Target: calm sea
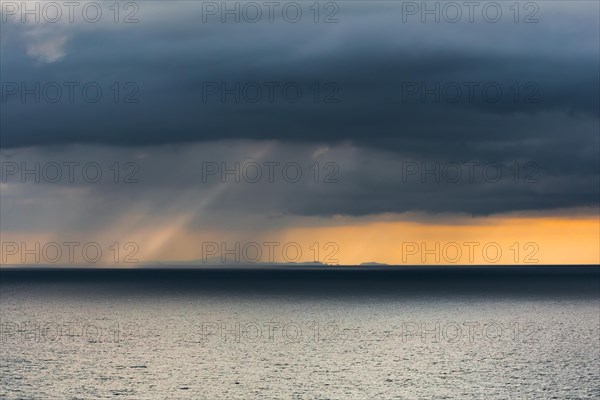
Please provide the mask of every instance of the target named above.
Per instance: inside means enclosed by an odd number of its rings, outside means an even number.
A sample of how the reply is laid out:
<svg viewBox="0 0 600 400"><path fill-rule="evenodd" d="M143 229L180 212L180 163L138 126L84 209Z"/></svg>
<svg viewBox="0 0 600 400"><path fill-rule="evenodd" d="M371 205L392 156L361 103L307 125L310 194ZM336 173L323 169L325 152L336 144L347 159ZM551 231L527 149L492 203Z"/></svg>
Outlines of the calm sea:
<svg viewBox="0 0 600 400"><path fill-rule="evenodd" d="M463 399L600 399L600 297L597 266L577 270L538 267L528 272L509 270L482 273L465 270L449 272L383 272L295 271L283 273L269 271L231 270L206 273L194 271L106 272L74 271L3 271L0 276L1 326L0 366L2 399Z"/></svg>

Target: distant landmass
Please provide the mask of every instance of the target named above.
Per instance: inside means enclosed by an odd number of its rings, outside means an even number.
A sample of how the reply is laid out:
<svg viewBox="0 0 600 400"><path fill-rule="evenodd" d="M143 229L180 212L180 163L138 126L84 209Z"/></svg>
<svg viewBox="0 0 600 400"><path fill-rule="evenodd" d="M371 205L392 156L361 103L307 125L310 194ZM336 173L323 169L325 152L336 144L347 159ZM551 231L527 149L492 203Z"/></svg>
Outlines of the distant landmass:
<svg viewBox="0 0 600 400"><path fill-rule="evenodd" d="M329 265L318 261L308 262L273 262L255 263L239 262L227 261L223 262L220 258L213 258L215 259L201 260L173 261L144 263L140 266L149 267L178 266L216 267L221 266L255 267L274 266L331 266Z"/></svg>
<svg viewBox="0 0 600 400"><path fill-rule="evenodd" d="M381 266L390 265L386 263L372 262L364 262L359 265L361 266Z"/></svg>

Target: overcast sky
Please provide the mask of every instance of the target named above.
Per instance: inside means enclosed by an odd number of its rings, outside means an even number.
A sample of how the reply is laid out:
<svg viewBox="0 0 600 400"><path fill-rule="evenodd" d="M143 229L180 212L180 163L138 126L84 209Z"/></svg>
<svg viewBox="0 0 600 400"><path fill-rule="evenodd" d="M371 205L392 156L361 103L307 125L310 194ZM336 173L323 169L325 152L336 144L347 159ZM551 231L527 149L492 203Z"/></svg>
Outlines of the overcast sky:
<svg viewBox="0 0 600 400"><path fill-rule="evenodd" d="M282 11L286 2L274 9L272 21L265 6L260 17L241 2L239 24L233 14L221 16L221 2L135 2L135 7L121 3L117 23L108 3L102 5L102 19L92 24L76 10L71 24L65 15L56 23L21 18L17 3L2 1L1 97L2 225L3 233L80 232L114 229L133 213L145 216L144 224L164 223L187 230L220 229L234 231L293 228L301 225L330 226L336 217L376 220L415 220L424 223L437 218L481 218L509 213L597 214L599 195L599 78L599 3L591 1L521 2L518 15L508 2L497 2L500 8L470 10L443 8L437 23L432 15L422 15L421 2L322 2L317 16L311 2L297 2ZM104 178L93 184L80 177L36 184L26 183L14 166L54 163L72 162L101 164ZM258 183L219 178L222 165L261 164L263 177ZM111 166L118 160L119 181L129 172L136 182L114 184ZM279 169L291 162L303 175L296 182ZM265 176L269 168L263 163L278 163L272 183ZM97 87L103 95L94 101Z"/></svg>

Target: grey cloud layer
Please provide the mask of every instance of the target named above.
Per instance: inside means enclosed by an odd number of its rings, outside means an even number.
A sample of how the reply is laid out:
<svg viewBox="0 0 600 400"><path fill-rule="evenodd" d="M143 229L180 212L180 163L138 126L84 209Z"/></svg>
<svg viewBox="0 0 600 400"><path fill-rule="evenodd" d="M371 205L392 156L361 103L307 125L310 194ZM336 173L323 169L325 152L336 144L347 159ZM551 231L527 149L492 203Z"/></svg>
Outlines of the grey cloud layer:
<svg viewBox="0 0 600 400"><path fill-rule="evenodd" d="M300 140L352 140L369 145L415 149L423 142L464 142L464 150L476 150L481 141L509 142L520 145L532 138L542 142L547 139L546 113L563 113L573 118L564 122L564 130L580 118L598 120L598 36L597 5L590 1L569 11L570 5L542 4L538 24L515 24L508 16L498 23L421 23L412 19L402 24L401 6L383 2L377 5L340 3L339 24L314 24L310 18L296 23L223 24L210 19L211 23L202 24L200 3L187 2L158 18L153 14L145 23L142 3L138 24L110 29L73 27L61 61L46 64L31 61L19 32L24 24L8 23L2 27L12 40L4 40L2 54L2 82L101 82L105 97L95 105L78 98L74 104L22 103L13 95L2 105L3 128L2 148L79 142L124 145L140 145L229 138ZM273 104L267 101L235 103L231 94L223 105L218 94L202 100L205 82L218 82L232 87L234 83L297 82L304 90L299 103L290 103L277 94ZM451 82L498 83L504 92L499 102L484 101L479 88L472 104L465 93L457 103L442 101L436 105L430 95L425 105L412 96L408 104L402 101L402 83L423 82L429 86ZM137 104L113 104L109 87L116 81L138 83ZM335 82L339 89L335 94L336 104L314 104L311 88L315 82ZM534 82L538 89L522 90L520 102L514 102L512 84ZM536 103L523 103L528 94L536 98ZM56 27L62 36L70 29ZM589 138L590 132L574 132ZM528 116L526 123L517 117Z"/></svg>
<svg viewBox="0 0 600 400"><path fill-rule="evenodd" d="M454 213L465 216L478 216L504 212L553 210L568 207L593 207L597 202L597 175L593 173L575 175L539 166L536 170L528 169L519 160L497 164L503 175L496 181L496 167L488 171L489 180L483 177L484 163L479 160L451 160L399 157L396 152L344 145L329 147L317 145L264 142L228 141L138 148L122 148L91 146L3 150L0 157L5 173L8 163L25 164L31 171L36 161L43 167L55 162L62 166L62 178L58 183L45 182L43 172L41 183L35 183L31 173L22 181L20 173L8 175L0 193L3 229L9 231L36 231L76 232L88 229L107 230L124 223L124 230L167 226L182 218L186 222L181 226L191 230L235 228L239 230L279 228L307 222L295 218L326 217L337 215L358 217L389 213ZM251 180L256 174L251 166L238 182L231 173L222 180L220 172L202 177L208 163L221 169L223 161L230 170L239 162L240 171L253 162L261 166L262 176L255 184ZM438 164L442 169L451 162L461 164L462 178L455 182L456 168L448 168L438 183L430 172L422 181L421 162L431 170ZM93 184L82 179L81 166L93 161L102 167L102 179ZM295 182L296 172L293 168L283 177L282 168L287 163L298 163L302 177ZM136 163L135 183L122 183L132 170L125 168L127 162ZM78 163L73 182L69 183L66 163ZM474 179L470 181L468 167L462 163L479 161L481 165L473 167ZM268 181L268 162L280 164L274 169L273 182ZM520 162L520 179L515 183L514 161ZM114 182L114 166L118 161L119 183ZM314 168L317 161L320 172L315 182ZM46 175L53 177L55 172L49 167ZM326 167L327 163L335 163L335 169ZM96 174L93 168L88 175L93 178ZM407 168L418 169L414 174Z"/></svg>
<svg viewBox="0 0 600 400"><path fill-rule="evenodd" d="M101 102L22 103L14 96L2 103L0 147L10 152L26 147L82 144L137 148L148 146L177 146L196 141L214 149L214 140L229 139L271 140L314 147L318 143L335 148L349 144L361 150L346 157L359 157L351 162L338 158L345 180L332 189L312 188L313 197L305 198L302 185L278 186L256 195L261 200L244 205L248 212L298 215L365 214L412 211L459 212L474 214L593 205L598 203L599 121L599 51L598 2L541 2L538 24L515 24L510 16L493 25L479 19L474 23L402 23L401 6L394 3L340 2L339 24L314 24L309 17L294 25L285 22L248 24L201 23L200 3L183 2L174 7L163 2L141 3L138 24L89 26L84 24L56 27L57 38L66 37L61 58L50 63L32 59L24 26L13 23L2 24L2 82L99 82L106 92ZM512 184L415 186L397 185L399 160L454 162L534 162L544 171L546 179L537 185L521 186ZM207 82L227 83L297 82L305 91L299 103L284 101L279 94L274 102L221 102L217 94L203 101L203 85ZM484 101L479 91L472 103L464 96L456 103L411 100L403 103L402 83L423 82L429 86L451 82L497 83L504 92L499 102ZM231 187L218 195L219 201L206 203L205 208L230 209L240 206L240 195L261 190L261 185ZM109 88L113 82L134 81L139 87L136 104L112 103ZM339 90L335 93L336 103L314 103L311 90L315 83L335 82ZM522 90L519 102L514 101L513 84L536 83L536 103L523 102L528 92ZM147 164L148 181L160 188L169 183L159 177L165 172ZM120 204L121 189L111 188L107 197ZM174 191L188 187L186 181L173 180ZM239 150L221 155L225 159L240 158ZM284 146L279 157L285 159L290 149ZM170 163L185 163L188 158L173 158ZM200 194L190 191L190 204Z"/></svg>

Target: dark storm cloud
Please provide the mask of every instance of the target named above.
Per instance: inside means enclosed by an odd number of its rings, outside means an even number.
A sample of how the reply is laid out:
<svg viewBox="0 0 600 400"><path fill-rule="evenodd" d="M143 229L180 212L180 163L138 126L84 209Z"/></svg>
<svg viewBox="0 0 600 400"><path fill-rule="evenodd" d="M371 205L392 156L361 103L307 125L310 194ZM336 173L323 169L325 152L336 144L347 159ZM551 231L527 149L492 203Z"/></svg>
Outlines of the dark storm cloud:
<svg viewBox="0 0 600 400"><path fill-rule="evenodd" d="M20 148L61 146L74 143L115 146L134 153L145 146L184 147L193 142L212 149L214 140L273 140L284 144L272 158L286 159L292 145L309 146L350 144L360 149L349 164L337 157L344 180L334 187L311 187L309 199L304 185L231 186L202 207L213 211L217 222L224 211L240 208L246 212L301 215L359 215L406 211L453 212L482 215L498 212L598 205L599 38L596 2L541 2L538 24L514 23L510 15L498 22L421 23L417 18L403 24L400 3L340 2L339 24L314 23L310 18L294 23L222 24L215 20L202 24L198 3L186 2L175 8L158 1L145 15L142 2L140 23L130 26L73 26L32 34L38 28L11 23L3 24L2 83L97 82L104 91L101 101L88 103L77 90L75 102L22 102L18 95L8 95L1 112L1 148L19 153ZM459 184L411 185L398 182L400 161L439 163L478 161L482 163L536 163L545 175L537 185L517 185L506 182L463 186ZM162 179L163 175L177 176L194 155L172 158L169 167L145 165L149 184L135 193L140 204L161 208L162 188L171 186L180 192L198 179ZM237 84L258 84L264 91L259 101L233 100L236 95L206 92L224 84L230 89ZM97 210L110 214L121 201L122 190L111 187ZM280 89L288 82L300 86L304 92L297 103L284 98ZM421 84L433 89L437 83L447 91L436 95L406 92ZM482 92L483 87L497 88L503 93L493 101ZM180 209L193 206L197 193L192 189ZM268 99L265 82L277 85L274 101ZM112 85L119 81L119 102L114 102ZM129 93L138 103L122 103ZM462 89L461 97L454 102L456 86ZM314 100L315 83L319 89L319 101ZM224 160L236 159L232 154L222 154ZM124 88L126 82L134 82L136 86ZM203 214L198 224L211 218ZM468 87L475 87L471 100Z"/></svg>
<svg viewBox="0 0 600 400"><path fill-rule="evenodd" d="M315 24L309 19L297 23L223 24L212 19L206 24L201 23L200 4L185 7L193 16L144 20L142 6L140 23L117 29L67 29L59 33L69 36L62 60L42 65L22 52L29 35L18 36L23 27L9 22L2 27L15 39L3 45L2 82L25 82L30 87L36 82L98 82L104 93L99 103L89 104L76 89L74 102L34 103L31 95L23 105L18 95L8 95L2 106L3 148L70 143L96 143L118 145L142 145L231 138L305 141L320 140L331 141L350 140L367 145L419 151L436 143L451 151L454 143L461 143L460 151L480 151L477 145L483 142L522 144L536 140L543 142L549 140L544 113L563 113L573 118L565 120L564 129L580 118L598 119L598 23L592 12L598 7L592 3L576 7L576 11L560 14L566 8L551 4L541 9L538 24L516 24L508 16L499 22L422 23L414 18L402 24L401 5L341 4L338 24ZM237 103L233 94L225 94L225 103L220 102L224 86L231 90L237 84L257 83L263 92L259 101L251 104L252 90ZM304 92L297 103L285 99L281 88L287 83L297 84ZM443 91L438 102L434 95L425 95L425 103L421 102L421 92L415 85L434 88L437 83ZM133 81L140 88L120 88L120 103L113 103L113 83ZM266 82L276 83L274 102L268 101ZM318 81L321 99L315 103L313 87ZM128 94L140 102L124 104ZM576 136L590 137L590 132L572 132ZM503 91L499 99L494 95L497 87ZM569 32L554 28L569 25ZM462 93L456 97L457 84ZM530 119L516 120L521 115Z"/></svg>
<svg viewBox="0 0 600 400"><path fill-rule="evenodd" d="M51 163L79 163L72 182L68 181L67 168L63 166L62 180L50 183L41 172L41 183L34 183L31 171L23 180L20 171L7 177L1 191L2 227L8 231L36 231L71 232L92 228L100 231L119 226L124 232L157 226L166 227L183 220L180 228L217 230L232 228L241 232L254 232L304 224L327 224L334 215L375 218L380 213L421 213L416 216L396 216L391 218L423 220L427 214L438 215L452 213L463 217L478 216L517 211L531 212L550 211L568 207L593 207L598 203L597 172L579 173L559 171L540 165L532 169L519 160L489 164L481 160L449 160L400 156L394 151L344 145L331 147L283 142L225 141L166 146L138 147L73 146L3 150L0 157L6 174L7 163L25 164L30 172L37 161L42 167ZM94 183L82 177L82 165L95 161L103 171L102 179ZM259 164L262 170L261 180L251 181L256 174L252 168L243 172L250 163ZM135 163L135 182L125 183L124 178L134 171L124 166L129 162ZM284 174L283 165L296 162L302 173L298 180L294 167ZM223 163L231 172L239 162L237 182L233 173L222 177ZM265 163L278 163L270 183ZM120 175L117 183L114 179L114 166L117 161ZM208 164L219 169L205 176ZM515 180L515 162L519 163L519 179ZM320 173L315 181L315 162ZM327 163L335 163L335 169L325 167ZM461 179L456 179L457 167L461 172ZM426 169L439 172L422 174ZM87 175L96 176L95 169Z"/></svg>

